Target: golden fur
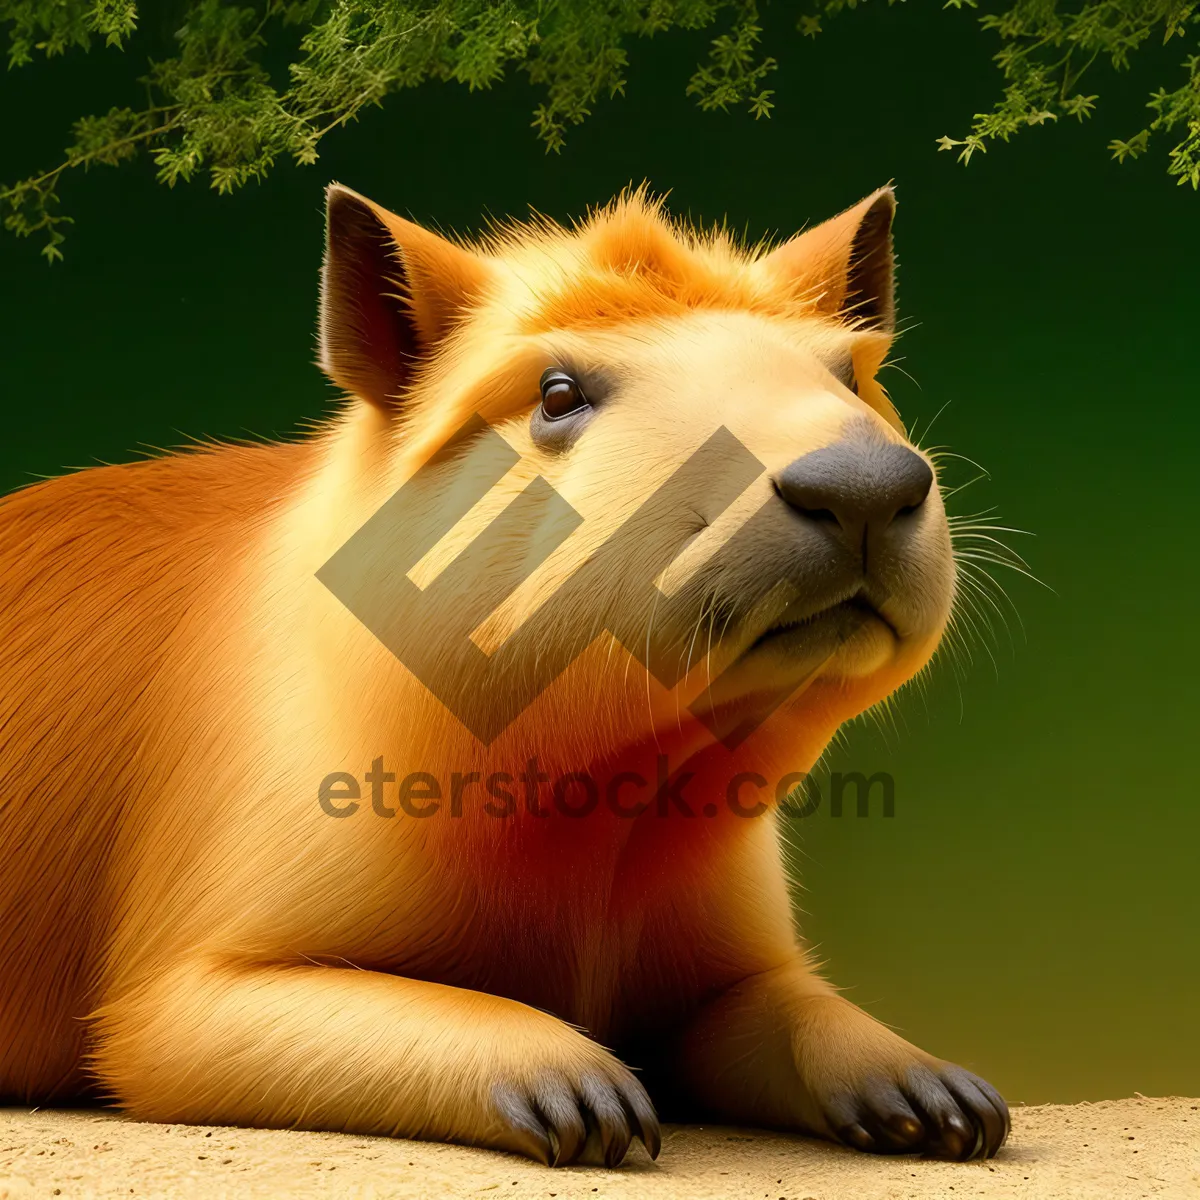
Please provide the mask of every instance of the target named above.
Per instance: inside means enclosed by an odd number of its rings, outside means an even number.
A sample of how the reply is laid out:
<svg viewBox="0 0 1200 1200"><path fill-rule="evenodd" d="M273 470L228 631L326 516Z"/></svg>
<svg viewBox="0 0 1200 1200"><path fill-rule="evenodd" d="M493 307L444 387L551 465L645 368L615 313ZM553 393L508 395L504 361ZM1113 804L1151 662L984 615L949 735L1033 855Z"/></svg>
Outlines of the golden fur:
<svg viewBox="0 0 1200 1200"><path fill-rule="evenodd" d="M213 446L39 483L0 501L0 1094L41 1104L96 1090L141 1118L352 1130L467 1141L567 1161L598 1136L611 1162L634 1133L657 1140L637 1083L606 1046L624 1049L694 1111L865 1142L836 1106L867 1079L949 1070L842 999L810 968L793 928L773 812L747 821L720 805L729 773L754 769L769 778L810 769L837 728L921 670L939 642L953 598L953 566L936 486L912 554L913 585L892 616L903 640L860 639L735 750L713 742L686 707L738 647L712 635L675 690L662 687L603 635L489 746L477 741L314 577L323 564L475 412L492 424L522 459L412 573L424 587L539 475L584 519L557 549L549 516L500 549L544 562L474 634L489 650L527 621L604 538L715 429L724 424L767 470L695 538L663 577L665 591L682 589L771 492L770 474L863 421L884 441L904 443L903 429L875 376L890 341L891 275L873 285L882 316L866 319L849 284L865 223L891 207L888 190L775 250L677 228L643 192L628 195L571 231L542 222L498 231L475 247L450 243L344 190L333 189L321 364L351 395L330 422L301 444ZM461 819L330 819L315 802L319 780L335 770L361 775L378 755L392 772L486 773L537 757L545 772L653 770L660 752L688 765L721 811L712 819L489 818L467 803ZM529 431L541 371L562 359L617 373L622 397L571 454L548 452ZM626 1103L625 1134L600 1095L544 1137L521 1114L562 1081L570 1095L608 1087ZM339 247L374 233L388 236L386 279L355 298L369 266L342 268ZM923 1145L943 1154L996 1149L995 1117L978 1137L947 1116ZM857 395L829 373L842 358L854 362Z"/></svg>

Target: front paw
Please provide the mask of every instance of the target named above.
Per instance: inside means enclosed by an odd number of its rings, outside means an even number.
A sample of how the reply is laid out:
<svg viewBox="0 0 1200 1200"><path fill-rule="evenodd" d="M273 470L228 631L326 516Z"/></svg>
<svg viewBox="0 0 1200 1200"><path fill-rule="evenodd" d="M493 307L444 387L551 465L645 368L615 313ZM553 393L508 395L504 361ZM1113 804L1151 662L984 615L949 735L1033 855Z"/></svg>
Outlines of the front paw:
<svg viewBox="0 0 1200 1200"><path fill-rule="evenodd" d="M879 1154L922 1153L932 1157L959 1160L993 1157L1007 1138L1010 1126L1007 1104L991 1085L958 1065L933 1061L912 1063L906 1068L866 1073L856 1081L819 1098L825 1123L834 1138L858 1150Z"/></svg>
<svg viewBox="0 0 1200 1200"><path fill-rule="evenodd" d="M520 1080L506 1080L494 1084L491 1096L493 1108L503 1131L497 1140L506 1147L554 1167L588 1161L614 1168L624 1160L634 1135L641 1140L652 1158L657 1158L662 1141L655 1109L641 1083L614 1057L598 1048L592 1062L575 1066L554 1065L528 1071Z"/></svg>
<svg viewBox="0 0 1200 1200"><path fill-rule="evenodd" d="M940 1060L912 1045L842 997L809 997L796 1005L792 1036L793 1055L803 1088L805 1121L816 1131L859 1150L881 1154L920 1153L933 1157L961 1160L994 1156L1007 1138L1010 1126L1007 1105L993 1086L959 1066Z"/></svg>

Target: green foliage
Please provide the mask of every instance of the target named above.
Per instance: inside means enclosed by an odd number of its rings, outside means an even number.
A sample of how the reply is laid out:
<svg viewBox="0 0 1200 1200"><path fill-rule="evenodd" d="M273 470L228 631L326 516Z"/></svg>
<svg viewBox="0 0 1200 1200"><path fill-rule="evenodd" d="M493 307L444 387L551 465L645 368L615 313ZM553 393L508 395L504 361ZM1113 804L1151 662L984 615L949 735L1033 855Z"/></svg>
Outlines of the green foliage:
<svg viewBox="0 0 1200 1200"><path fill-rule="evenodd" d="M1087 0L1065 5L1055 0L1018 0L1008 10L981 15L982 26L997 33L1004 44L994 58L1005 81L1002 98L990 112L975 115L972 130L961 139L942 137L938 146L945 151L959 147L959 157L964 163L997 139L1005 141L1021 129L1068 117L1084 120L1092 114L1099 96L1079 90L1083 77L1099 61L1118 71L1129 69L1130 57L1153 38L1165 43L1193 36L1200 21L1200 0ZM1127 140L1114 140L1108 147L1119 162L1142 154L1155 134L1179 131L1183 136L1168 152L1168 171L1182 183L1200 190L1200 56L1190 55L1183 63L1185 78L1174 91L1159 87L1147 102L1154 119ZM947 7L978 7L980 0L947 0Z"/></svg>
<svg viewBox="0 0 1200 1200"><path fill-rule="evenodd" d="M215 189L225 193L263 176L281 159L313 164L324 137L393 93L429 80L458 82L473 90L490 87L512 69L524 71L543 94L532 124L550 151L560 149L570 128L585 120L598 98L624 92L630 39L679 30L714 30L709 53L686 89L706 111L744 105L754 117L770 116L772 91L764 86L777 60L760 52L761 29L755 0L242 0L190 0L176 34L173 56L147 63L145 107L114 109L78 120L60 163L49 171L0 188L6 227L21 236L42 234L47 259L59 258L68 218L58 211L58 185L65 172L149 155L161 181L171 186L204 172ZM1000 0L979 19L1003 41L996 60L1003 79L1003 98L962 139L942 138L942 149L958 148L961 162L1023 128L1068 116L1086 119L1098 98L1080 91L1080 80L1098 59L1121 71L1147 39L1194 36L1199 0ZM97 43L123 50L134 43L139 15L137 0L0 0L0 28L7 29L9 69ZM1156 135L1181 130L1184 137L1169 151L1169 173L1200 188L1200 56L1192 55L1181 87L1152 94L1148 126L1109 147L1119 160L1142 154ZM798 28L809 37L820 33L823 21L866 0L808 0ZM294 45L284 82L274 79L264 60L268 50ZM990 0L945 0L946 8L974 7Z"/></svg>
<svg viewBox="0 0 1200 1200"><path fill-rule="evenodd" d="M137 8L135 0L10 0L0 5L0 20L9 25L9 67L20 66L32 62L34 49L49 57L64 53L71 45L89 49L94 36L103 38L106 45L120 47L136 28Z"/></svg>

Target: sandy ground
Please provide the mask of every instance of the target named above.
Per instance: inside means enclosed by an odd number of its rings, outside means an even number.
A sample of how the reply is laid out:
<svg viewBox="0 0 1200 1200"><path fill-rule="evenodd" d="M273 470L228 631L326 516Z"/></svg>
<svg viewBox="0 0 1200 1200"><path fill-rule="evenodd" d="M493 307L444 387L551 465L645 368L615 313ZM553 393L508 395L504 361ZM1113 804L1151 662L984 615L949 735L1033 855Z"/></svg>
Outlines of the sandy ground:
<svg viewBox="0 0 1200 1200"><path fill-rule="evenodd" d="M107 1112L0 1109L0 1200L21 1197L356 1197L465 1197L557 1200L746 1198L752 1200L957 1200L961 1197L1111 1200L1146 1197L1200 1200L1200 1099L1136 1099L1084 1105L1032 1107L1015 1109L1011 1141L991 1163L951 1164L906 1158L878 1159L795 1137L716 1127L666 1127L661 1158L653 1164L637 1145L624 1166L615 1170L581 1167L553 1171L510 1156L467 1148L335 1134L139 1124Z"/></svg>

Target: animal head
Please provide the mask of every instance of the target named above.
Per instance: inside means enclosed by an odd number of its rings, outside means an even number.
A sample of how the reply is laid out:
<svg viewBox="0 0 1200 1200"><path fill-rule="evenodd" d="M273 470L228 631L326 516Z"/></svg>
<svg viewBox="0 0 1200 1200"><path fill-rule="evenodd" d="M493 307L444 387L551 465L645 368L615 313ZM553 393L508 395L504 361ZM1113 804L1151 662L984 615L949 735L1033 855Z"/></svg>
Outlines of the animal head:
<svg viewBox="0 0 1200 1200"><path fill-rule="evenodd" d="M422 522L438 532L414 553L397 552L398 570L438 601L389 614L386 587L374 606L381 622L400 628L456 717L484 725L501 709L536 742L538 728L585 741L584 754L691 726L735 744L764 722L787 739L802 735L814 758L838 724L886 696L928 662L948 622L955 581L950 539L934 466L910 441L877 376L894 334L893 191L885 187L833 218L775 247L741 247L726 232L684 229L642 191L632 191L570 230L545 221L499 229L475 245L450 241L336 184L330 189L320 328L320 365L369 417L387 449L378 459L389 490L407 480L416 499L391 535L401 542ZM373 550L387 584L387 538ZM630 671L631 656L651 669Z"/></svg>

